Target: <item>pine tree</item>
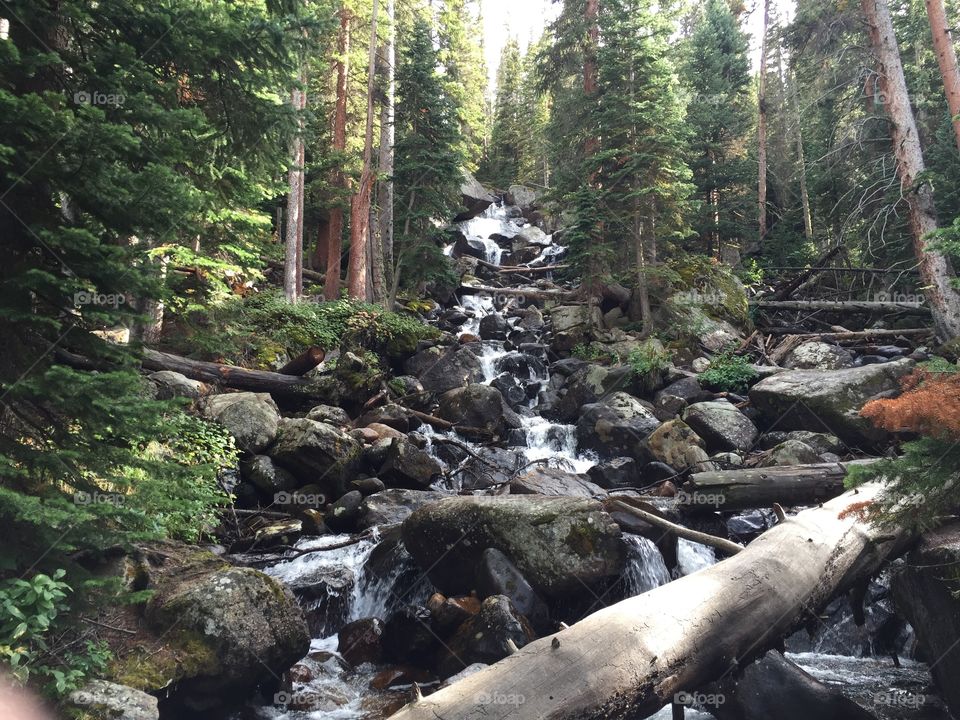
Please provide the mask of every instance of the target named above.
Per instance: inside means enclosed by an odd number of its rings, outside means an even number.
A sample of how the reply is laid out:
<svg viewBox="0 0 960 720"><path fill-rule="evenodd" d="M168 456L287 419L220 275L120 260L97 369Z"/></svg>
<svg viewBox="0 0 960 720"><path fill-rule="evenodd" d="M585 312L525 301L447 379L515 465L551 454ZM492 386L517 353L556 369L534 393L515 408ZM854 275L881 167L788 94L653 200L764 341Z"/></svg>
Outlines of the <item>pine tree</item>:
<svg viewBox="0 0 960 720"><path fill-rule="evenodd" d="M481 178L501 189L518 180L523 143L527 131L523 99L523 66L521 52L516 39L510 37L502 50L496 76L496 94L489 151L481 170Z"/></svg>
<svg viewBox="0 0 960 720"><path fill-rule="evenodd" d="M445 92L442 79L438 72L439 58L433 44L430 25L423 17L416 17L405 33L405 40L399 47L397 72L396 137L394 167L395 204L394 209L395 234L393 282L388 307L392 307L401 285L409 286L447 274L447 261L436 238L436 223L448 221L455 214L459 203L462 157L459 150L462 141L455 105Z"/></svg>

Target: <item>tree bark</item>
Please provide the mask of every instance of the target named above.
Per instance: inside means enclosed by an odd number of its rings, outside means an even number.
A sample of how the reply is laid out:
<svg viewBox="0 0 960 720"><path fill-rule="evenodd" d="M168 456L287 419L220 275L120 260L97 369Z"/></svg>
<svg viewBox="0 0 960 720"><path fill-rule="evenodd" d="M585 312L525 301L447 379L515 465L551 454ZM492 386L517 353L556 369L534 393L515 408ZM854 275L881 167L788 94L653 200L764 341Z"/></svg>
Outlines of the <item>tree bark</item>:
<svg viewBox="0 0 960 720"><path fill-rule="evenodd" d="M764 0L764 8L760 58L758 96L758 247L762 245L766 237L767 225L766 201L767 189L767 103L766 99L767 73L767 58L768 32L770 8L770 0Z"/></svg>
<svg viewBox="0 0 960 720"><path fill-rule="evenodd" d="M806 173L801 116L795 75L790 73L790 88L791 102L795 123L795 138L799 179L805 238L809 244L814 241L811 211Z"/></svg>
<svg viewBox="0 0 960 720"><path fill-rule="evenodd" d="M720 563L594 613L573 626L529 644L504 659L425 698L419 698L392 716L392 720L496 720L517 717L563 720L613 719L646 717L673 700L677 692L695 690L709 682L721 679L760 655L857 580L868 576L903 545L901 533L880 531L858 519L855 508L876 498L880 487L870 484L825 504L784 520L732 557ZM522 704L490 701L502 697Z"/></svg>
<svg viewBox="0 0 960 720"><path fill-rule="evenodd" d="M818 464L699 472L691 474L680 496L680 505L687 509L708 512L719 511L723 512L757 508L770 508L775 503L785 506L805 505L822 502L840 495L843 491L843 482L849 467L875 462L872 460L841 463L822 463Z"/></svg>
<svg viewBox="0 0 960 720"><path fill-rule="evenodd" d="M373 179L372 164L374 97L376 69L377 26L378 0L372 1L371 29L368 60L366 124L362 171L358 191L352 198L351 209L350 246L348 268L348 293L351 298L367 301L368 273L367 255L369 251L368 244L370 225L369 220Z"/></svg>
<svg viewBox="0 0 960 720"><path fill-rule="evenodd" d="M390 294L387 273L393 266L393 205L394 201L393 182L394 113L395 91L395 0L387 0L386 10L388 25L388 33L380 52L383 93L380 115L380 142L378 162L378 175L376 229L374 236L377 244L373 249L373 288L374 300L379 303L386 303Z"/></svg>
<svg viewBox="0 0 960 720"><path fill-rule="evenodd" d="M886 302L874 301L761 301L750 301L752 307L769 310L793 310L806 311L817 310L848 313L865 312L897 312L914 315L927 315L931 312L930 308L919 303Z"/></svg>
<svg viewBox="0 0 960 720"><path fill-rule="evenodd" d="M925 169L917 128L911 107L903 69L887 0L861 0L862 8L867 20L872 48L879 66L878 86L886 98L886 107L891 123L893 145L902 192L907 203L915 253L924 286L923 293L933 313L934 323L943 340L948 340L960 336L960 294L950 285L954 274L952 265L944 255L929 248L929 234L938 228L932 186L927 182L917 181Z"/></svg>
<svg viewBox="0 0 960 720"><path fill-rule="evenodd" d="M960 150L960 73L950 28L947 19L943 0L925 0L934 46L943 82L957 145Z"/></svg>
<svg viewBox="0 0 960 720"><path fill-rule="evenodd" d="M284 283L284 293L287 301L293 303L298 301L302 286L302 255L304 160L305 154L303 132L304 127L302 115L306 105L306 97L302 88L294 88L291 92L291 107L298 115L297 130L290 144L291 165L288 172L287 220L285 238ZM304 79L304 69L302 63L298 81L302 83Z"/></svg>
<svg viewBox="0 0 960 720"><path fill-rule="evenodd" d="M338 39L338 58L335 64L337 75L335 108L333 126L333 150L342 154L346 149L347 82L349 73L350 33L350 11L344 6L340 11L340 27ZM326 249L327 254L324 296L326 300L335 300L339 296L340 286L343 227L343 209L338 198L337 204L330 211ZM342 171L338 170L335 175L335 185L344 190L347 186L347 178Z"/></svg>

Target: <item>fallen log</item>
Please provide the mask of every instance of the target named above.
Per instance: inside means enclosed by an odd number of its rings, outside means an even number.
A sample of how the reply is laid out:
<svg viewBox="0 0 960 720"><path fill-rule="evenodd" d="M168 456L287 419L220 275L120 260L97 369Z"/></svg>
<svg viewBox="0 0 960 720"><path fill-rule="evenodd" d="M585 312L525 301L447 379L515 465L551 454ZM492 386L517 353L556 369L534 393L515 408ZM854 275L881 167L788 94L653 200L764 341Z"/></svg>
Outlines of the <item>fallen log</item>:
<svg viewBox="0 0 960 720"><path fill-rule="evenodd" d="M838 463L826 463L758 468L706 471L691 474L678 497L680 506L692 511L736 511L755 508L770 508L775 502L785 507L818 503L834 498L844 492L843 482L849 467L873 463L873 459Z"/></svg>
<svg viewBox="0 0 960 720"><path fill-rule="evenodd" d="M823 311L848 313L869 312L898 313L916 315L930 315L930 308L919 303L905 302L855 301L826 301L804 300L780 301L756 300L749 303L751 307L766 310Z"/></svg>
<svg viewBox="0 0 960 720"><path fill-rule="evenodd" d="M477 259L478 264L504 273L527 272L541 272L570 267L568 264L557 264L533 267L527 266L515 266L497 265L481 259Z"/></svg>
<svg viewBox="0 0 960 720"><path fill-rule="evenodd" d="M773 335L791 335L801 338L805 341L810 340L819 340L827 342L840 342L858 340L865 340L875 338L922 337L934 334L933 328L889 329L876 329L872 330L814 333L802 331L798 332L791 328L763 328L762 333Z"/></svg>
<svg viewBox="0 0 960 720"><path fill-rule="evenodd" d="M610 504L619 509L663 530L671 532L678 537L682 537L688 540L712 547L727 555L734 555L742 551L743 547L729 540L691 529L674 523L659 516L619 500L610 500Z"/></svg>
<svg viewBox="0 0 960 720"><path fill-rule="evenodd" d="M577 296L577 292L556 289L540 290L517 288L502 288L487 286L462 284L459 289L460 294L486 294L495 296L500 295L507 297L518 297L543 300L550 299L572 299Z"/></svg>
<svg viewBox="0 0 960 720"><path fill-rule="evenodd" d="M211 383L217 383L237 389L255 392L264 392L284 397L311 397L312 381L302 377L267 371L253 370L225 364L193 360L176 355L145 348L143 352L142 367L151 370L169 370L178 372L190 378Z"/></svg>
<svg viewBox="0 0 960 720"><path fill-rule="evenodd" d="M806 269L774 293L773 300L785 300L809 278L824 270L827 263L841 250L843 246L839 245L830 250L820 258L810 267Z"/></svg>
<svg viewBox="0 0 960 720"><path fill-rule="evenodd" d="M312 346L300 355L290 361L279 370L280 374L296 376L301 376L319 365L324 360L326 353L322 348L316 346Z"/></svg>
<svg viewBox="0 0 960 720"><path fill-rule="evenodd" d="M880 487L866 485L824 505L793 516L764 533L740 553L717 564L660 587L598 611L569 628L530 643L504 659L429 696L417 699L392 716L393 720L502 720L509 718L564 720L613 719L647 717L675 699L678 693L694 691L733 672L766 651L858 579L873 574L886 560L904 548L906 538L897 533L882 533L847 511L874 500Z"/></svg>

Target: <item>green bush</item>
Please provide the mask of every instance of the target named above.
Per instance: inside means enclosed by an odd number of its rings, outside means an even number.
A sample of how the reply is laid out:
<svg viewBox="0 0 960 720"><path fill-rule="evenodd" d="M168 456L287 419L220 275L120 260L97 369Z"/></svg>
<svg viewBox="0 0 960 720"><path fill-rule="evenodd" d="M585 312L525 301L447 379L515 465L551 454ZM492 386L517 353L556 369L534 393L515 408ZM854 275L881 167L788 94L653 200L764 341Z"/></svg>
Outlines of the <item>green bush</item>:
<svg viewBox="0 0 960 720"><path fill-rule="evenodd" d="M641 345L633 350L628 356L627 363L631 369L635 380L644 391L650 391L662 384L664 375L670 364L671 356L669 352L665 350L660 342L654 339L648 339Z"/></svg>
<svg viewBox="0 0 960 720"><path fill-rule="evenodd" d="M739 393L745 391L758 377L756 370L752 367L747 358L735 355L729 351L720 354L711 361L710 368L699 376L700 381L712 390Z"/></svg>

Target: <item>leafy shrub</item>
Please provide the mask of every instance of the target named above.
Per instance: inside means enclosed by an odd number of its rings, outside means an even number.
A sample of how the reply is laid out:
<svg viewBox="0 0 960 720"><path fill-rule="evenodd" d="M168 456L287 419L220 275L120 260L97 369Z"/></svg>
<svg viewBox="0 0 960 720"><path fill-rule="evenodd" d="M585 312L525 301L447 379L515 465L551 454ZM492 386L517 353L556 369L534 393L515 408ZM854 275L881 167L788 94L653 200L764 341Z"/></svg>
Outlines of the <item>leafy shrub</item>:
<svg viewBox="0 0 960 720"><path fill-rule="evenodd" d="M939 371L921 368L901 380L903 392L898 398L873 400L865 405L860 413L879 427L889 431L906 431L919 434L920 438L902 444L902 456L850 470L846 479L847 486L853 487L869 481L880 481L886 484L878 502L866 508L866 514L872 520L881 524L894 524L920 530L936 525L941 518L955 515L960 508L960 434L960 374L955 366L944 363L933 363Z"/></svg>
<svg viewBox="0 0 960 720"><path fill-rule="evenodd" d="M663 347L659 341L650 339L632 351L628 357L627 363L630 367L635 378L644 390L651 390L662 384L664 374L670 365L671 356Z"/></svg>
<svg viewBox="0 0 960 720"><path fill-rule="evenodd" d="M609 358L605 353L600 350L597 346L592 344L581 343L574 346L571 351L572 357L589 362L599 362Z"/></svg>
<svg viewBox="0 0 960 720"><path fill-rule="evenodd" d="M400 355L413 351L420 340L438 335L437 330L410 315L388 312L378 306L345 299L322 303L304 302L289 304L280 293L270 292L245 298L235 297L202 313L194 313L186 319L193 330L174 344L174 349L184 354L223 361L244 366L268 367L283 356L295 357L313 345L332 350L345 342L354 346L367 348L390 355Z"/></svg>
<svg viewBox="0 0 960 720"><path fill-rule="evenodd" d="M699 376L700 381L710 388L716 391L733 392L744 392L758 378L758 374L745 357L735 355L730 350L716 356L711 362L710 368Z"/></svg>

